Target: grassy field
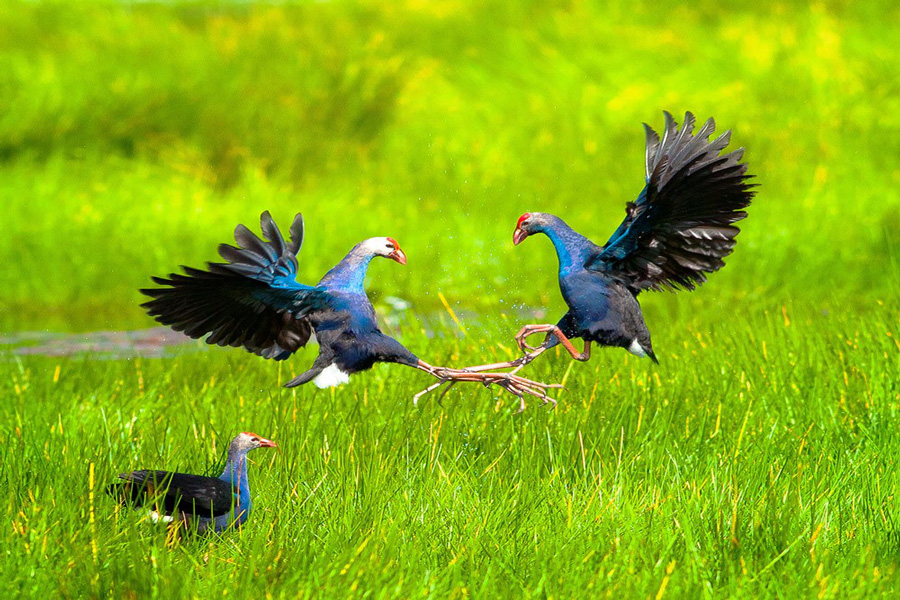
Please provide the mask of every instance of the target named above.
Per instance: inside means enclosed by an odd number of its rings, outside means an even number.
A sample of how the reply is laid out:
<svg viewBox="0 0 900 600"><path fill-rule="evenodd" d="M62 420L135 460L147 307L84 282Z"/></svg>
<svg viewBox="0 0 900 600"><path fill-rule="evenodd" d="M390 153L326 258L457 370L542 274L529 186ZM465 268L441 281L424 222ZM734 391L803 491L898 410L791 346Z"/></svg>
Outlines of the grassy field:
<svg viewBox="0 0 900 600"><path fill-rule="evenodd" d="M0 260L0 395L0 499L8 524L1 532L0 587L9 597L339 597L865 598L900 594L900 89L899 8L892 2L754 5L742 2L409 2L335 2L278 5L6 2L0 5ZM518 416L514 400L495 391L458 386L443 402L409 400L429 379L407 368L381 365L333 392L277 385L305 368L313 353L276 365L237 350L189 346L164 358L20 354L10 338L24 332L76 333L149 328L137 291L153 275L215 258L215 246L268 208L282 225L301 210L308 223L300 277L311 284L364 236L397 237L411 259L406 269L382 260L371 267L368 288L391 333L430 363L468 364L512 356L511 336L523 322L562 315L551 246L538 237L513 250L510 237L518 215L529 210L553 211L602 244L643 184L643 121L659 128L663 110L714 117L743 146L760 187L729 266L693 294L641 296L660 366L611 349L580 365L554 355L527 368L533 378L566 382L556 411L534 405ZM230 436L244 429L273 437L282 450L253 454L254 513L243 531L167 545L165 530L117 507L101 490L119 471L155 467L214 473ZM444 307L439 291L461 319L458 325ZM398 312L392 295L413 306Z"/></svg>

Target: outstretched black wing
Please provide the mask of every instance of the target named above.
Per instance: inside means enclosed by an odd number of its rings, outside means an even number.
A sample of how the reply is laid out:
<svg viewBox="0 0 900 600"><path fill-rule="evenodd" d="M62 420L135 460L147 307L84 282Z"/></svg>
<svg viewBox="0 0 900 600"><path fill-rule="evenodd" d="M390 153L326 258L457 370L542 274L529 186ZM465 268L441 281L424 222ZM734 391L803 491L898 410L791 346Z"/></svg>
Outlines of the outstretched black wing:
<svg viewBox="0 0 900 600"><path fill-rule="evenodd" d="M177 513L186 513L204 517L215 517L229 512L234 502L234 490L230 484L218 478L153 470L140 470L129 473L123 473L118 476L122 481L107 486L107 493L116 498L120 503L133 506L148 506L169 515Z"/></svg>
<svg viewBox="0 0 900 600"><path fill-rule="evenodd" d="M194 338L208 336L205 342L222 346L242 347L265 358L284 360L308 342L312 329L307 316L314 311L327 309L330 296L325 290L296 282L298 264L296 256L303 242L303 215L297 214L290 229L291 243L286 243L267 210L261 216L261 229L268 241L263 241L242 224L235 229L235 238L239 247L221 244L218 251L227 263L209 263L207 271L183 266L186 275L172 274L167 278L152 277L154 282L165 287L142 289L142 293L153 298L142 305L157 321Z"/></svg>
<svg viewBox="0 0 900 600"><path fill-rule="evenodd" d="M706 275L724 266L723 258L733 251L739 229L732 224L747 216L742 209L749 205L753 195L746 164L741 162L743 149L720 155L730 140L730 130L709 142L709 136L715 131L715 122L711 118L693 136L695 117L688 111L680 131L671 115L666 111L663 140L647 124L646 172L647 184L636 201L627 204L627 217L599 253L586 266L627 284L634 291L684 288L691 289L705 281Z"/></svg>

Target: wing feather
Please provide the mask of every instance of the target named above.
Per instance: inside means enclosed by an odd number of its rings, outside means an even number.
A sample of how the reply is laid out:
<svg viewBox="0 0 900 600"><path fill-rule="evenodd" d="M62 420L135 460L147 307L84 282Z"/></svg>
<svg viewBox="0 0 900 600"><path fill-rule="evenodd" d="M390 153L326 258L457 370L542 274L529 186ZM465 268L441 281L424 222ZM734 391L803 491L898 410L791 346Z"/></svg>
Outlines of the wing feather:
<svg viewBox="0 0 900 600"><path fill-rule="evenodd" d="M709 137L715 132L715 121L709 118L694 135L695 118L689 111L680 130L671 114L666 111L662 138L645 123L646 137L645 170L648 182L636 201L627 205L625 219L601 250L588 261L587 267L624 282L636 292L646 289L691 289L705 281L707 274L724 266L723 258L732 252L740 229L732 224L748 216L743 209L751 203L754 185L749 183L746 163L742 163L743 149L721 154L730 142L732 132L728 131L710 141Z"/></svg>
<svg viewBox="0 0 900 600"><path fill-rule="evenodd" d="M123 473L118 476L121 481L107 487L107 492L123 504L135 506L153 506L166 514L185 513L208 517L214 517L229 513L234 502L234 489L229 483L217 478L195 475L153 470L141 470L128 473Z"/></svg>
<svg viewBox="0 0 900 600"><path fill-rule="evenodd" d="M324 289L301 284L296 281L298 265L295 255L303 243L303 222L301 214L297 214L291 227L291 243L287 244L268 211L261 215L261 229L266 240L261 239L241 224L235 230L236 246L220 244L219 253L226 263L208 263L208 271L184 266L184 274L170 273L169 278L152 277L153 282L162 287L140 290L152 299L142 305L157 321L196 339L206 336L206 343L223 346L242 347L265 358L284 360L310 340L312 329L308 317L312 312L330 309L330 295Z"/></svg>

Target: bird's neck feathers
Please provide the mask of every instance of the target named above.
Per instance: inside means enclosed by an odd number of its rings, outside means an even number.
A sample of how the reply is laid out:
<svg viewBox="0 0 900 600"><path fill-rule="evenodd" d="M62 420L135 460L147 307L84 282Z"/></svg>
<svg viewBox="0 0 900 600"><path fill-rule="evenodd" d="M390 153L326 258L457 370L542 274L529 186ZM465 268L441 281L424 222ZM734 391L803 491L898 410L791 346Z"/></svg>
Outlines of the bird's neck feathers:
<svg viewBox="0 0 900 600"><path fill-rule="evenodd" d="M249 491L247 464L247 449L239 448L235 448L234 441L229 449L225 467L220 479L229 482L242 491Z"/></svg>
<svg viewBox="0 0 900 600"><path fill-rule="evenodd" d="M538 231L546 234L552 242L556 250L559 262L559 275L563 276L576 269L582 268L596 246L590 240L576 232L561 219L553 215L546 215L544 222L540 224Z"/></svg>
<svg viewBox="0 0 900 600"><path fill-rule="evenodd" d="M364 282L369 265L374 255L362 248L362 244L357 244L345 257L322 278L319 284L327 289L334 289L342 291L364 293Z"/></svg>

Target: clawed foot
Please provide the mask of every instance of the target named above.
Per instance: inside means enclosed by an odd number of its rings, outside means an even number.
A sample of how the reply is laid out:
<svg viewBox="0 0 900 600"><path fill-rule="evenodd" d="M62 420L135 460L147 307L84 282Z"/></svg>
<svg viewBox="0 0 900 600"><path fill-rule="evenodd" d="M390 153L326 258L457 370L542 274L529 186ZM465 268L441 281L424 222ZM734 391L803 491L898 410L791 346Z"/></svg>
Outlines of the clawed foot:
<svg viewBox="0 0 900 600"><path fill-rule="evenodd" d="M515 337L516 344L520 350L527 353L535 351L539 348L529 345L525 340L533 334L547 332L549 330L547 325L534 325L532 324L523 326Z"/></svg>
<svg viewBox="0 0 900 600"><path fill-rule="evenodd" d="M557 401L548 395L548 389L563 387L559 384L546 384L521 377L517 375L520 370L551 347L560 343L575 360L584 361L589 360L591 342L586 340L583 352L579 353L565 333L555 324L530 324L524 326L515 337L516 344L524 355L512 361L475 366L458 369L432 366L420 360L416 367L436 377L438 381L415 395L413 399L415 405L421 397L447 384L438 399L439 403L450 388L458 382L469 382L482 383L485 387L496 385L519 398L520 404L520 412L525 409L525 395L538 397L546 404L551 403L555 408ZM526 340L530 336L537 333L548 333L543 345L535 347L529 345ZM512 369L507 372L502 369Z"/></svg>
<svg viewBox="0 0 900 600"><path fill-rule="evenodd" d="M525 409L525 396L530 395L541 399L543 404L552 404L554 408L558 402L548 395L548 390L563 387L559 384L546 384L521 377L512 372L488 371L490 369L525 366L521 358L516 361L457 369L442 367L434 367L421 361L418 368L427 372L439 380L413 396L414 405L423 396L439 388L444 385L448 384L439 397L439 402L454 384L461 382L480 383L486 387L496 385L519 398L520 402L520 412Z"/></svg>

